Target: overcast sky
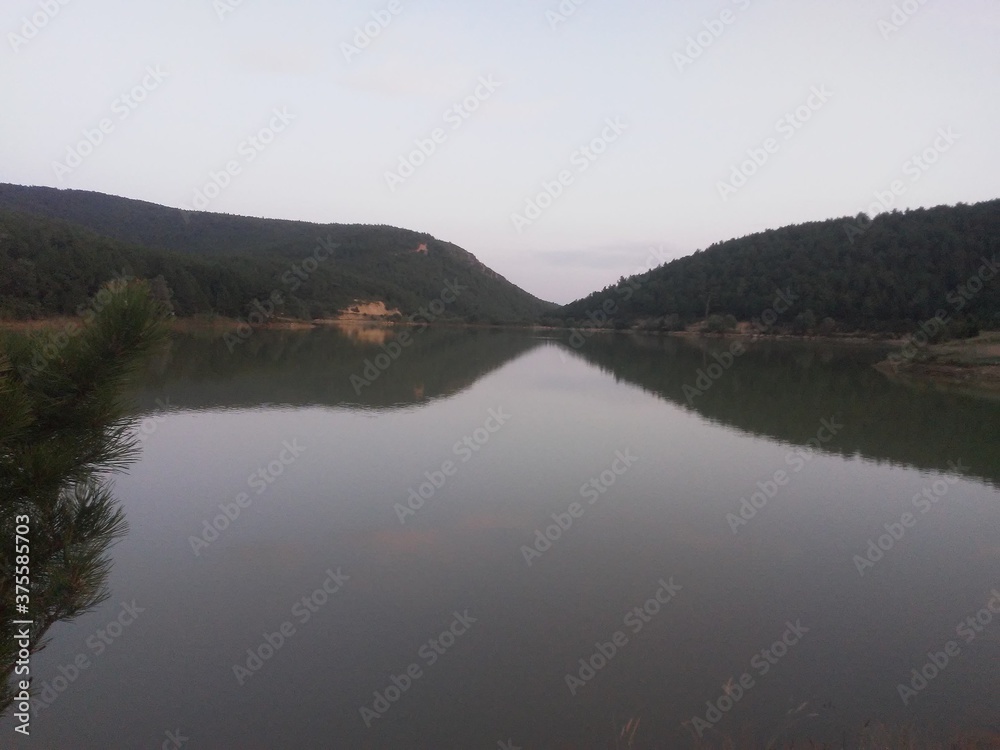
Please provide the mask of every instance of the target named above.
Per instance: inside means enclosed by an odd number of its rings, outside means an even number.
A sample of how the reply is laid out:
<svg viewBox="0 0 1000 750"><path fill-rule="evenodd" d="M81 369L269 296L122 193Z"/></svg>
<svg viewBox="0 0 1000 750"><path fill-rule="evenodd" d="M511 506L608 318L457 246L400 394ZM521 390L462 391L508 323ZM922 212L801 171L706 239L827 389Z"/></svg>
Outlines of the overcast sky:
<svg viewBox="0 0 1000 750"><path fill-rule="evenodd" d="M0 64L0 181L93 190L165 204L239 214L329 222L389 224L424 231L463 246L510 280L542 298L565 303L649 265L757 230L871 210L877 194L898 208L982 201L1000 194L1000 4L995 0L794 0L723 0L675 2L661 0L537 0L382 0L328 3L317 0L175 0L157 3L116 0L2 0Z"/></svg>

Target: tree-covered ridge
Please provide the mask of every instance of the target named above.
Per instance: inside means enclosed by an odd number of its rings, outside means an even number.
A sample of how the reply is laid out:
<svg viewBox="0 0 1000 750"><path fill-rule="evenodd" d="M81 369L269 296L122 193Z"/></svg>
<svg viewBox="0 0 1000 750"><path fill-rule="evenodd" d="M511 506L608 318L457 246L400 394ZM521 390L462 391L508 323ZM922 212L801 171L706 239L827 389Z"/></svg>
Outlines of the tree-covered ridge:
<svg viewBox="0 0 1000 750"><path fill-rule="evenodd" d="M863 215L791 226L722 242L638 276L631 277L561 308L557 315L574 323L589 324L602 317L598 312L609 299L614 302L607 324L625 328L639 323L652 328L676 329L715 315L714 323L727 316L746 321L757 319L771 307L779 289L795 297L793 305L768 329L800 332L846 330L907 330L945 310L953 326L962 329L1000 326L1000 200L970 205L947 206L881 214L872 220Z"/></svg>
<svg viewBox="0 0 1000 750"><path fill-rule="evenodd" d="M157 279L160 292L169 292L176 315L211 313L237 317L250 313L255 302L281 297L276 313L306 319L330 316L360 301L379 302L408 316L440 298L448 282L456 282L462 290L439 317L490 322L530 321L553 306L533 297L483 265L470 252L426 234L385 226L321 224L191 212L89 192L0 185L0 316L19 317L70 314L96 292L101 283L125 271L139 278Z"/></svg>

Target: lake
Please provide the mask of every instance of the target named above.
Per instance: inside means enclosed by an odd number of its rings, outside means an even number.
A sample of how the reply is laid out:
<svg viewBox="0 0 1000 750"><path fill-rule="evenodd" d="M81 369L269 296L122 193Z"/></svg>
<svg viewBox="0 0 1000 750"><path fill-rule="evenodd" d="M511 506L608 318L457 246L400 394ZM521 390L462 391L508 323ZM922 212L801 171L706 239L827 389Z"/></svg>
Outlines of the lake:
<svg viewBox="0 0 1000 750"><path fill-rule="evenodd" d="M727 737L747 748L807 737L836 743L872 722L1000 733L1000 402L892 381L871 367L885 354L877 348L813 342L752 343L734 353L732 340L599 335L572 340L556 332L418 329L403 344L387 331L257 332L245 342L179 333L152 365L136 395L142 455L115 487L132 529L114 549L110 599L95 612L50 630L51 644L32 659L39 697L27 747L70 748L666 748L720 745Z"/></svg>

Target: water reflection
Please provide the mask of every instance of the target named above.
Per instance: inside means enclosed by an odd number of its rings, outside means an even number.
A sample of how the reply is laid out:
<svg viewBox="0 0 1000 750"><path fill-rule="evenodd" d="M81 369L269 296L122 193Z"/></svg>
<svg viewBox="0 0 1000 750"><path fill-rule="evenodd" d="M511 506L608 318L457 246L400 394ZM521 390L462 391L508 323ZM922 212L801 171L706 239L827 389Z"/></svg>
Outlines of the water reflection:
<svg viewBox="0 0 1000 750"><path fill-rule="evenodd" d="M150 417L144 458L118 486L134 530L115 551L114 590L150 612L44 715L38 738L54 747L105 747L109 735L128 747L152 746L168 725L207 747L488 748L510 739L516 747L688 747L692 720L752 676L756 683L702 742L756 748L800 736L835 739L873 719L897 726L920 720L948 729L987 725L995 715L997 629L983 633L919 701L903 706L895 686L968 615L984 605L996 584L996 491L980 483L900 467L925 460L910 444L959 431L960 419L921 394L869 379L869 350L832 350L821 346L755 347L689 407L683 389L712 358L714 343L594 337L578 356L551 334L430 331L358 396L349 378L394 340L364 341L324 331L301 334L255 333L260 362L216 341L178 337L140 397L182 408ZM846 426L736 535L726 517L830 416ZM908 510L913 492L947 478L948 497L862 578L851 558ZM854 405L873 393L896 402L904 428L926 407L937 422L904 439ZM252 477L281 454L287 440L306 451L238 513L234 504ZM39 677L53 681L93 631L83 623L40 658ZM453 446L486 423L491 408L512 416L467 462ZM619 453L639 459L591 506L579 490L619 460ZM423 649L461 616L477 619L442 655ZM423 675L386 710L379 696L415 662ZM422 510L402 519L396 509L424 481L437 485ZM580 663L610 642L619 650L592 678ZM288 621L296 628L278 654L253 656ZM331 583L306 619L300 603L341 572L349 577L342 588ZM794 644L764 675L760 654L780 640ZM529 565L524 550L543 529L556 541ZM213 518L219 533L209 547L190 543ZM368 727L362 706L383 715ZM876 428L889 437L885 446L869 436ZM587 507L569 523L572 502Z"/></svg>
<svg viewBox="0 0 1000 750"><path fill-rule="evenodd" d="M181 409L250 408L266 405L301 406L352 406L373 409L390 409L429 402L457 394L500 366L539 345L541 341L520 332L418 328L403 332L380 329L335 330L324 329L305 332L259 331L243 344L228 349L217 336L175 335L168 350L155 362L138 399L147 411L156 407L156 392L169 392L171 404ZM400 333L407 334L409 345L400 344Z"/></svg>
<svg viewBox="0 0 1000 750"><path fill-rule="evenodd" d="M969 476L1000 484L1000 403L957 393L928 389L916 390L890 380L870 366L884 357L882 348L831 343L772 342L752 343L719 377L699 380L733 344L728 340L639 336L595 335L577 350L562 335L511 331L430 329L412 335L412 343L392 359L397 333L382 328L349 332L330 330L303 332L262 331L230 352L216 336L174 336L170 347L155 364L138 399L146 412L162 407L162 394L169 394L170 405L183 409L250 408L272 405L305 406L341 406L383 410L430 403L460 393L485 376L539 346L558 342L566 356L579 358L624 381L692 411L714 423L750 434L803 447L816 436L818 415L836 418L846 426L836 439L818 446L821 451L931 470L952 470L947 461L962 458Z"/></svg>
<svg viewBox="0 0 1000 750"><path fill-rule="evenodd" d="M836 439L820 446L823 451L932 470L951 471L948 461L960 457L969 467L968 475L998 484L1000 479L1000 403L972 396L928 388L917 390L891 381L871 366L885 357L883 348L818 342L754 342L716 379L708 372L732 346L730 339L687 339L638 336L595 336L573 353L623 381L632 383L673 403L689 408L713 422L748 433L801 446L816 435L818 414L836 418L846 426ZM700 373L708 375L709 388L698 387Z"/></svg>

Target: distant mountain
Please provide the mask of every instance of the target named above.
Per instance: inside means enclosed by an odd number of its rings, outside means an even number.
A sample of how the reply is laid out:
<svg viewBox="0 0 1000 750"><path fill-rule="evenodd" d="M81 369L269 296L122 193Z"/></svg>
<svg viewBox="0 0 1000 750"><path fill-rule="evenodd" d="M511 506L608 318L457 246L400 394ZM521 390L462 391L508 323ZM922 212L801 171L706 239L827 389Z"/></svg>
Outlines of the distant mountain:
<svg viewBox="0 0 1000 750"><path fill-rule="evenodd" d="M804 333L842 330L905 331L940 314L958 336L981 327L1000 328L1000 199L977 204L883 213L871 219L864 215L786 227L723 242L618 283L565 306L550 315L571 325L676 330L708 318L709 328L722 331L736 321L753 321L756 331ZM788 299L779 302L779 292Z"/></svg>
<svg viewBox="0 0 1000 750"><path fill-rule="evenodd" d="M555 307L516 287L462 248L427 234L388 226L320 224L188 211L92 192L0 184L0 316L26 317L72 313L99 289L100 284L125 270L138 277L156 279L179 315L214 313L235 317L245 315L277 294L280 314L303 318L327 317L360 304L379 303L406 316L434 304L435 318L488 322L526 322Z"/></svg>

